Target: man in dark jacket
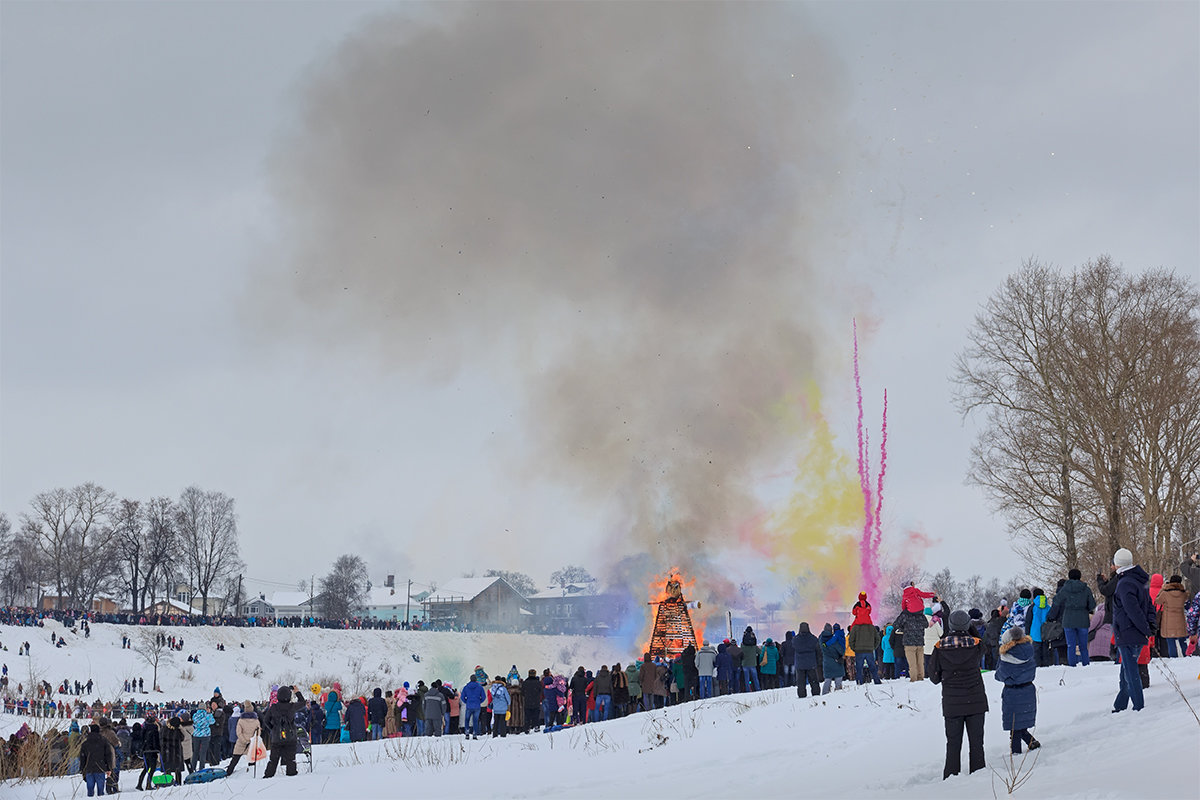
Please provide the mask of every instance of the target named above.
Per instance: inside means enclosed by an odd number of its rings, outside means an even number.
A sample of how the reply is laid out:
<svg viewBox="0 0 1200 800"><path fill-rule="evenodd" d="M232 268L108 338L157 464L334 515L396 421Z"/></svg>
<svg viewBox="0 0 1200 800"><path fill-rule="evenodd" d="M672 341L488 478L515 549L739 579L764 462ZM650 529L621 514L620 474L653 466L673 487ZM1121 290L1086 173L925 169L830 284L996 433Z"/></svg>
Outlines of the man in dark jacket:
<svg viewBox="0 0 1200 800"><path fill-rule="evenodd" d="M572 723L581 724L586 721L587 701L587 689L589 682L584 667L580 665L570 681L569 685L572 703Z"/></svg>
<svg viewBox="0 0 1200 800"><path fill-rule="evenodd" d="M612 695L612 674L607 665L603 665L593 678L593 691L595 698L596 719L604 721L609 720Z"/></svg>
<svg viewBox="0 0 1200 800"><path fill-rule="evenodd" d="M358 742L365 741L367 736L367 709L361 698L356 697L347 705L345 716L346 727L350 737L351 742Z"/></svg>
<svg viewBox="0 0 1200 800"><path fill-rule="evenodd" d="M717 694L721 696L730 694L732 690L733 678L733 659L728 650L729 646L728 639L717 646L717 654L715 660L717 687Z"/></svg>
<svg viewBox="0 0 1200 800"><path fill-rule="evenodd" d="M527 676L522 684L522 695L524 707L525 727L526 732L538 727L540 720L540 712L542 696L542 682L538 677L535 669L530 669Z"/></svg>
<svg viewBox="0 0 1200 800"><path fill-rule="evenodd" d="M153 789L152 779L155 772L158 768L158 760L160 747L159 729L154 714L148 711L142 730L142 741L143 769L138 778L137 785L137 790L143 790L142 783L146 781L146 789Z"/></svg>
<svg viewBox="0 0 1200 800"><path fill-rule="evenodd" d="M1104 624L1112 624L1113 620L1113 605L1112 598L1120 578L1114 567L1107 576L1099 572L1096 577L1098 590L1104 599L1105 609Z"/></svg>
<svg viewBox="0 0 1200 800"><path fill-rule="evenodd" d="M1055 594L1048 619L1058 620L1062 623L1067 647L1068 666L1074 667L1079 659L1085 667L1089 665L1088 644L1088 632L1091 614L1095 611L1096 603L1090 588L1082 582L1080 569L1072 568L1068 574L1068 579ZM1076 657L1076 646L1081 654Z"/></svg>
<svg viewBox="0 0 1200 800"><path fill-rule="evenodd" d="M267 779L274 777L279 763L283 761L286 776L294 776L298 772L296 763L297 733L295 718L297 712L303 710L305 703L293 701L292 687L280 686L276 695L276 703L270 706L263 716L263 723L269 732L269 758L263 777Z"/></svg>
<svg viewBox="0 0 1200 800"><path fill-rule="evenodd" d="M1139 566L1134 565L1132 553L1127 548L1120 548L1113 557L1113 564L1119 577L1113 596L1113 633L1120 659L1120 673L1119 690L1112 709L1114 713L1126 710L1131 702L1135 712L1144 708L1142 682L1138 672L1137 659L1141 649L1146 645L1155 628L1156 615L1148 593L1149 575Z"/></svg>
<svg viewBox="0 0 1200 800"><path fill-rule="evenodd" d="M820 696L820 683L818 665L821 660L820 642L816 636L812 634L808 622L801 622L792 643L797 692L799 698L805 698L810 687L814 697Z"/></svg>
<svg viewBox="0 0 1200 800"><path fill-rule="evenodd" d="M947 744L947 750L943 778L959 774L961 767L961 749L964 727L967 733L969 745L969 773L986 767L983 746L985 716L988 709L986 692L979 667L982 651L982 642L969 634L970 618L968 613L960 609L951 614L948 623L950 631L935 644L930 664L930 678L933 683L942 685L942 703Z"/></svg>
<svg viewBox="0 0 1200 800"><path fill-rule="evenodd" d="M443 731L444 714L448 711L449 705L444 695L440 690L442 684L439 679L432 682L423 696L424 729L428 735L440 737Z"/></svg>
<svg viewBox="0 0 1200 800"><path fill-rule="evenodd" d="M910 611L902 611L893 624L896 631L901 633L904 646L904 654L909 667L910 682L920 681L925 679L924 666L925 631L928 626L927 618L923 612Z"/></svg>
<svg viewBox="0 0 1200 800"><path fill-rule="evenodd" d="M792 631L787 631L783 642L780 647L780 662L782 666L781 675L781 685L786 687L794 684L795 680L794 654L793 641L796 634Z"/></svg>
<svg viewBox="0 0 1200 800"><path fill-rule="evenodd" d="M856 682L861 685L872 679L874 684L881 684L875 658L875 650L879 645L881 636L877 628L872 623L861 623L850 626L847 644L854 653L854 658Z"/></svg>
<svg viewBox="0 0 1200 800"><path fill-rule="evenodd" d="M92 725L80 749L79 758L89 797L96 795L104 796L106 775L116 769L116 758L114 748L102 737L100 725Z"/></svg>
<svg viewBox="0 0 1200 800"><path fill-rule="evenodd" d="M731 639L728 644L726 650L730 657L732 665L732 672L730 684L730 691L734 693L745 690L742 679L743 675L742 668L742 651L736 640Z"/></svg>
<svg viewBox="0 0 1200 800"><path fill-rule="evenodd" d="M382 739L388 711L387 702L382 696L382 688L376 687L373 691L373 695L367 705L367 714L371 729L371 740Z"/></svg>

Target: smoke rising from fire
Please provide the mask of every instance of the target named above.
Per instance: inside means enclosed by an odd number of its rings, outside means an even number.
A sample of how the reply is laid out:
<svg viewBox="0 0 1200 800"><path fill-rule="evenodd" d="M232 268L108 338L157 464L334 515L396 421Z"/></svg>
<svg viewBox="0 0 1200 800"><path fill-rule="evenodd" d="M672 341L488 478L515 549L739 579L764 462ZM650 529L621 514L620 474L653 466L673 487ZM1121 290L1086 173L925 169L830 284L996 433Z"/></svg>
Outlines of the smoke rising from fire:
<svg viewBox="0 0 1200 800"><path fill-rule="evenodd" d="M302 95L302 111L271 162L273 189L282 220L278 249L253 282L263 324L271 333L323 346L371 349L387 367L420 367L433 380L478 364L513 375L525 389L528 476L564 483L611 522L615 558L641 552L654 573L676 563L698 575L701 592L719 551L739 547L737 529L762 509L754 493L756 477L785 461L794 442L778 408L813 378L824 335L817 318L835 288L836 265L814 263L815 243L828 240L846 137L840 71L795 9L779 4L491 3L435 8L436 20L381 16L316 68Z"/></svg>

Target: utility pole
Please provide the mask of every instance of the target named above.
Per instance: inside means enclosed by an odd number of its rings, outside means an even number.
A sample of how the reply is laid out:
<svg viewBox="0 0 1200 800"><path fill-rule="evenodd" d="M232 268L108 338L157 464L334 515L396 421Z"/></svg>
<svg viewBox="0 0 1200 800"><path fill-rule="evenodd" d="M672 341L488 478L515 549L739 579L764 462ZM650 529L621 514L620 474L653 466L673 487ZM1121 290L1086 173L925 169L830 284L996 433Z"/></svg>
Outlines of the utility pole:
<svg viewBox="0 0 1200 800"><path fill-rule="evenodd" d="M406 627L410 625L411 616L410 612L411 606L411 588L413 581L409 578L407 582L408 583L406 605L406 614L405 623Z"/></svg>
<svg viewBox="0 0 1200 800"><path fill-rule="evenodd" d="M310 605L309 614L314 617L313 608L315 598L314 594L315 590L314 586L315 582L315 574L310 575Z"/></svg>
<svg viewBox="0 0 1200 800"><path fill-rule="evenodd" d="M242 586L243 576L239 574L237 589L235 595L234 616L241 616L240 604L242 593Z"/></svg>

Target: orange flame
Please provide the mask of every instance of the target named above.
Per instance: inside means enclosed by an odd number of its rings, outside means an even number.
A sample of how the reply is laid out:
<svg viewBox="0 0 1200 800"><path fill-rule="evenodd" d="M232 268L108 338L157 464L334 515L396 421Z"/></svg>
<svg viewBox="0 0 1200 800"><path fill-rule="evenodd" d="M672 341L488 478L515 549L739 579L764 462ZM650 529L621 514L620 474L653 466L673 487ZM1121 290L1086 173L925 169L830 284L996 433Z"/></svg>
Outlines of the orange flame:
<svg viewBox="0 0 1200 800"><path fill-rule="evenodd" d="M674 599L671 585L677 583L682 601L690 603L694 602L696 579L687 577L679 567L672 567L665 573L654 577L648 588L648 627L652 638L659 604ZM698 615L694 616L689 615L696 641L697 649L703 642L703 622ZM648 637L642 648L643 653L650 651L650 638ZM682 650L684 644L680 643L677 650ZM695 607L700 608L697 601Z"/></svg>

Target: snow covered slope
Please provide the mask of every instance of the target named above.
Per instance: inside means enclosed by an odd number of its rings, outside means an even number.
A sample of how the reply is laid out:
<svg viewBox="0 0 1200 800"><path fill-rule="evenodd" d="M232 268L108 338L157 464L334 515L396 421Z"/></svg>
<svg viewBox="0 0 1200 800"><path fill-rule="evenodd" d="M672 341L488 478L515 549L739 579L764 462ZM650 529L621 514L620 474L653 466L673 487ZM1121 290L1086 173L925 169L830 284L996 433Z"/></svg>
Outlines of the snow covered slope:
<svg viewBox="0 0 1200 800"><path fill-rule="evenodd" d="M939 686L895 680L880 687L850 687L822 698L798 699L792 689L708 700L551 734L513 735L504 740L418 739L317 747L313 774L301 760L301 776L253 782L247 771L208 786L173 788L171 797L303 798L307 797L528 798L657 798L665 795L842 798L980 798L1006 795L1007 743L998 714L1001 686L989 674L984 676L993 713L988 714L985 741L989 770L941 781L944 741ZM1053 668L1038 670L1039 709L1036 735L1044 747L1017 767L1029 776L1014 795L1027 798L1200 797L1195 768L1200 746L1200 722L1189 707L1200 712L1200 657L1153 662L1144 712L1109 713L1117 685L1117 666L1103 662L1076 669ZM412 662L409 649L381 634L317 633L326 652L300 643L311 631L273 632L259 659L267 676L292 670L298 677L345 667L347 660ZM604 663L605 657L584 652L588 644L601 649L605 640L546 639L546 645L529 644L530 637L410 633L407 637L445 636L448 645L426 644L428 659L457 658L464 666L539 663L532 648L577 647L577 654L558 665ZM5 798L67 798L81 795L81 780L50 779L2 787ZM98 640L99 625L91 643L72 652L73 663L111 664ZM222 686L250 689L259 685L246 676L223 677L216 670L193 682L205 691L219 678ZM229 638L226 667L251 658ZM13 629L0 632L13 653ZM402 676L427 675L402 665ZM287 643L299 656L279 654ZM1175 676L1184 696L1166 678ZM530 656L514 655L518 643Z"/></svg>
<svg viewBox="0 0 1200 800"><path fill-rule="evenodd" d="M154 628L93 624L90 639L64 630L62 624L49 620L44 628L0 626L0 640L8 652L0 652L0 660L7 664L11 686L45 680L56 686L64 680L95 681L93 694L84 699L113 700L130 696L122 691L125 679L143 678L147 689L151 687L152 669L139 654L137 639L143 631L159 631L184 638L182 652L167 651L158 669L162 694L133 695L139 699L158 703L166 699L206 700L217 686L229 700L267 698L271 684L326 685L337 679L348 692L368 693L372 687L397 688L405 681L441 679L464 684L477 663L493 674L506 674L515 663L523 674L530 668L572 671L581 664L593 669L604 663L626 663L637 655L614 639L597 637L404 631L360 631L199 627ZM64 636L69 645L57 649L49 643L51 633ZM18 646L25 641L31 642L31 657L16 656ZM133 649L120 649L121 634L134 636ZM199 654L200 664L187 663L188 654ZM0 733L10 721L0 713Z"/></svg>

